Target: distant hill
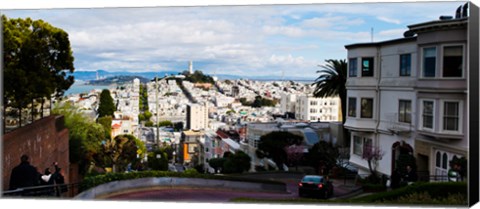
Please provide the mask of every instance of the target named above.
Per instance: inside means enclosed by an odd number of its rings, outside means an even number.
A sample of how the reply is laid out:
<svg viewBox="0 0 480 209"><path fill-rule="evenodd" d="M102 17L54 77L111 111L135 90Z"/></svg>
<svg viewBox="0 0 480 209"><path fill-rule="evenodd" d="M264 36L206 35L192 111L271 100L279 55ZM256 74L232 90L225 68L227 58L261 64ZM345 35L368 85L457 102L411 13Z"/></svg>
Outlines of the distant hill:
<svg viewBox="0 0 480 209"><path fill-rule="evenodd" d="M166 74L171 75L176 75L182 72L178 71L171 71L149 72L113 72L102 70L98 70L98 76L101 78L108 78L118 76L136 76L151 80L152 79L157 76L160 77L164 77ZM293 80L300 81L298 80L308 81L313 81L317 78L307 77L300 77L286 76L283 78L280 76L245 76L222 74L215 74L216 77L222 80L228 79L232 80L239 79L264 80ZM92 81L96 80L97 76L97 71L75 71L73 74L76 80L80 80L88 82L88 81ZM207 74L206 75L213 76L215 75ZM142 84L145 81L141 80Z"/></svg>
<svg viewBox="0 0 480 209"><path fill-rule="evenodd" d="M106 70L97 70L97 71L76 71L73 74L76 80L88 81L92 81L97 79L97 72L98 71L98 75L99 77L103 79L118 76L135 76L142 77L148 79L152 79L156 76L162 77L166 74L172 74L176 75L181 72L173 71L149 72L114 72L104 71Z"/></svg>
<svg viewBox="0 0 480 209"><path fill-rule="evenodd" d="M130 83L136 78L138 78L139 79L141 83L146 83L150 81L151 80L140 76L126 76L122 75L120 76L114 76L102 79L96 80L91 80L86 83L89 85L102 85L119 84Z"/></svg>

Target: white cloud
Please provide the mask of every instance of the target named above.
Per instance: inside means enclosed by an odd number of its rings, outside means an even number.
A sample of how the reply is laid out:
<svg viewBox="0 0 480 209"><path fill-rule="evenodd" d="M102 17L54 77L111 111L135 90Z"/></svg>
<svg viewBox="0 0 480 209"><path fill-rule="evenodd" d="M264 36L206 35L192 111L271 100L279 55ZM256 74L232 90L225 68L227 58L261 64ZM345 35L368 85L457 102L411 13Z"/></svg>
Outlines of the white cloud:
<svg viewBox="0 0 480 209"><path fill-rule="evenodd" d="M396 19L391 18L382 16L380 16L376 18L378 19L385 22L395 24L401 24L401 21Z"/></svg>
<svg viewBox="0 0 480 209"><path fill-rule="evenodd" d="M306 27L313 28L330 28L333 26L342 26L342 27L346 26L359 25L364 24L364 20L360 19L361 18L350 19L346 17L342 16L331 16L329 17L325 17L308 19L304 21L303 21L302 25Z"/></svg>

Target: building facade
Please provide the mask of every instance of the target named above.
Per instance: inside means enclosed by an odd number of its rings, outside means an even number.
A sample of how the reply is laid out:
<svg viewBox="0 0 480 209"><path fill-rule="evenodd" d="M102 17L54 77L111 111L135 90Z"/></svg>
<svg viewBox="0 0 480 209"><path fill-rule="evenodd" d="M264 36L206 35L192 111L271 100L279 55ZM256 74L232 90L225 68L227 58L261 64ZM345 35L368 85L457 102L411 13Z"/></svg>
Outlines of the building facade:
<svg viewBox="0 0 480 209"><path fill-rule="evenodd" d="M196 130L204 130L208 128L208 104L206 103L204 104L191 104L187 105L186 120L186 127L187 129Z"/></svg>
<svg viewBox="0 0 480 209"><path fill-rule="evenodd" d="M320 98L307 95L297 95L294 107L295 111L295 118L299 120L306 120L314 122L314 121L331 122L335 122L342 121L341 110L341 105L339 97L334 97Z"/></svg>
<svg viewBox="0 0 480 209"><path fill-rule="evenodd" d="M409 31L405 33L405 38L373 43L364 43L347 45L348 55L347 103L347 115L345 126L351 133L351 143L350 162L358 166L361 174L369 174L365 153L376 149L384 153L376 165L376 170L383 174L391 175L396 168L396 163L401 154L413 155L416 159L417 171L432 175L446 176L449 167L449 162L454 156L461 157L467 157L468 144L467 134L467 84L468 68L467 31L468 17L452 19L445 19L412 25L408 26Z"/></svg>

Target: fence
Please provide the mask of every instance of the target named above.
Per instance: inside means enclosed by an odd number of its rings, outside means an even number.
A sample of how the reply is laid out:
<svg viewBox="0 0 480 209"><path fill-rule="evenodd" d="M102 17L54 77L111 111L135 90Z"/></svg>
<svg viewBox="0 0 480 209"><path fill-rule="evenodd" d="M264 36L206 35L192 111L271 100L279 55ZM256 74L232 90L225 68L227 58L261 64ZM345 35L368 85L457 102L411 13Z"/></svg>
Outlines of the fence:
<svg viewBox="0 0 480 209"><path fill-rule="evenodd" d="M73 197L78 194L79 190L79 183L73 183L69 184L48 185L29 187L20 188L13 190L2 191L2 197L43 197L50 198L54 197L61 198L69 198Z"/></svg>

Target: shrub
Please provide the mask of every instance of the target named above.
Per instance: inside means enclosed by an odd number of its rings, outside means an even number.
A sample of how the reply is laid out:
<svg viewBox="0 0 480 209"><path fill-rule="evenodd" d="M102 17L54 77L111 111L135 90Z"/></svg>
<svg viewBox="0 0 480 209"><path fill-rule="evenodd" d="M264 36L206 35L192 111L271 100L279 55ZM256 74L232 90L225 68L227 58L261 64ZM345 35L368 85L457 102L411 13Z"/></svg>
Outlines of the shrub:
<svg viewBox="0 0 480 209"><path fill-rule="evenodd" d="M403 196L415 193L421 193L426 192L432 197L437 199L440 198L447 198L451 195L456 194L467 196L467 184L464 182L444 182L430 183L418 182L411 185L397 189L387 192L378 193L371 195L354 199L354 202L365 202L388 201L395 200Z"/></svg>

